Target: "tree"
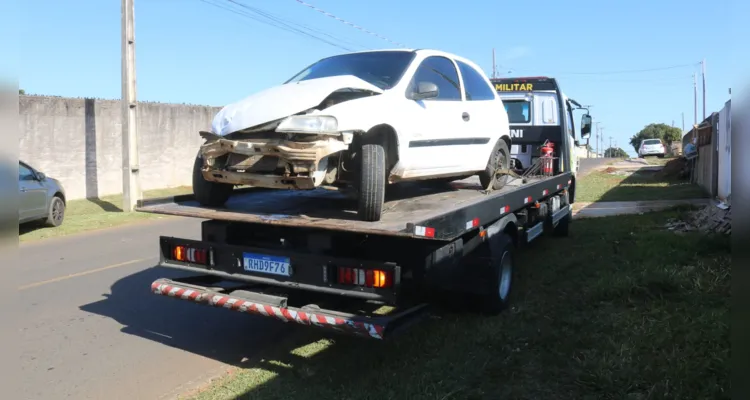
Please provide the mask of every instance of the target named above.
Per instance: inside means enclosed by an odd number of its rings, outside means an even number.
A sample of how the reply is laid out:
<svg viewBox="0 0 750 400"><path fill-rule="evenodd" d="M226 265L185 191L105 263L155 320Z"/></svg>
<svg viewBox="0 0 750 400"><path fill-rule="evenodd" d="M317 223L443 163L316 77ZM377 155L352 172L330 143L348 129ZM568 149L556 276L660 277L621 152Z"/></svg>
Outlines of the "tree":
<svg viewBox="0 0 750 400"><path fill-rule="evenodd" d="M24 95L26 94L25 91L26 90L20 89L19 90L19 95Z"/></svg>
<svg viewBox="0 0 750 400"><path fill-rule="evenodd" d="M672 142L681 140L682 134L681 129L661 123L653 123L646 126L639 132L630 138L630 143L637 153L642 141L646 139L653 139L657 138L662 140L666 145L667 147L671 146Z"/></svg>
<svg viewBox="0 0 750 400"><path fill-rule="evenodd" d="M622 149L618 147L616 148L610 147L605 150L604 157L609 158L627 158L628 154Z"/></svg>

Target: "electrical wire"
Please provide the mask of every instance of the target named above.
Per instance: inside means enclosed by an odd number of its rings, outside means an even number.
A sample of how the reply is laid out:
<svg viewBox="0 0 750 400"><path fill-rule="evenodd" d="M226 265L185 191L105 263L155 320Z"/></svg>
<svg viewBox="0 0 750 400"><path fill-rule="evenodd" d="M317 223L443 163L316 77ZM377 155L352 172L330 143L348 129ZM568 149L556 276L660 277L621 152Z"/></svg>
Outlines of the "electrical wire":
<svg viewBox="0 0 750 400"><path fill-rule="evenodd" d="M310 8L336 20L368 34L374 36L378 38L386 41L400 47L407 47L403 44L395 41L371 31L365 28L345 20L325 11L314 6L301 0L294 0L298 3Z"/></svg>
<svg viewBox="0 0 750 400"><path fill-rule="evenodd" d="M651 72L667 70L689 67L695 67L701 63L697 62L696 63L684 64L644 69L625 70L615 71L586 72L561 72L555 75L606 75L625 74L634 73Z"/></svg>
<svg viewBox="0 0 750 400"><path fill-rule="evenodd" d="M249 11L240 10L223 4L219 4L219 0L199 0L202 2L224 10L279 29L317 40L346 51L354 51L354 49L347 47L315 35L293 26L296 25L308 30L315 31L315 29L289 21L285 22L280 18L273 15L262 10L239 3L233 0L225 0L228 2L239 6ZM318 33L324 34L334 39L338 39L336 37L319 31Z"/></svg>

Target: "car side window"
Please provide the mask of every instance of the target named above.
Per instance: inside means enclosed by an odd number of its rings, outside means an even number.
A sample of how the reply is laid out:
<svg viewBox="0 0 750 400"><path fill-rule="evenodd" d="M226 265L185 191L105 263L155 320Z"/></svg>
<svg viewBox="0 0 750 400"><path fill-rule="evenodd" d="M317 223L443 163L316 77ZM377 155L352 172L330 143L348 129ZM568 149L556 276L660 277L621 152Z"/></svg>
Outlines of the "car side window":
<svg viewBox="0 0 750 400"><path fill-rule="evenodd" d="M438 97L428 100L438 100L461 101L461 94L458 73L452 61L447 58L439 56L432 56L424 59L413 76L411 84L412 86L417 84L417 82L424 81L431 82L437 85L439 92Z"/></svg>
<svg viewBox="0 0 750 400"><path fill-rule="evenodd" d="M35 176L32 170L24 165L19 163L19 181L27 181L32 180L36 177Z"/></svg>
<svg viewBox="0 0 750 400"><path fill-rule="evenodd" d="M467 100L471 101L494 100L495 98L495 92L487 83L482 75L474 68L467 64L457 60L457 63L463 79L464 88L464 92Z"/></svg>

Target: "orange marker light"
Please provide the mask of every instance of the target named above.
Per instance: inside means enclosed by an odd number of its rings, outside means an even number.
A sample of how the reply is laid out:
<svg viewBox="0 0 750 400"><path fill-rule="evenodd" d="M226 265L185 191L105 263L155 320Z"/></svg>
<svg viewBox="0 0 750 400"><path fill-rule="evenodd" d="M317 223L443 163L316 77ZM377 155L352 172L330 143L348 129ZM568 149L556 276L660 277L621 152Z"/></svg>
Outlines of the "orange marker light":
<svg viewBox="0 0 750 400"><path fill-rule="evenodd" d="M386 272L378 270L374 270L373 273L374 278L373 287L380 288L386 287L388 283L387 278L387 276Z"/></svg>
<svg viewBox="0 0 750 400"><path fill-rule="evenodd" d="M184 246L175 246L173 253L174 259L180 261L184 261L185 257L185 250Z"/></svg>

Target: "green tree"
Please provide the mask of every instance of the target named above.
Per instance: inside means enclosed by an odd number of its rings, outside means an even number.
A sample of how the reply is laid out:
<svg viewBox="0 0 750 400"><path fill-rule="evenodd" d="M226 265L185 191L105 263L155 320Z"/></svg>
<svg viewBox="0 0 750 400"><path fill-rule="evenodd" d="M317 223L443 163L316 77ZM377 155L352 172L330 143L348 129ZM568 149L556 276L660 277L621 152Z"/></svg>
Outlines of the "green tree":
<svg viewBox="0 0 750 400"><path fill-rule="evenodd" d="M628 154L622 149L618 147L616 148L610 147L605 150L604 157L609 158L627 158Z"/></svg>
<svg viewBox="0 0 750 400"><path fill-rule="evenodd" d="M682 131L678 128L661 123L653 123L646 126L639 132L631 137L630 142L636 152L637 153L642 141L646 139L652 139L657 138L662 140L668 147L675 141L679 141L682 136Z"/></svg>
<svg viewBox="0 0 750 400"><path fill-rule="evenodd" d="M19 90L19 95L24 95L26 94L25 91L26 90L20 89Z"/></svg>

